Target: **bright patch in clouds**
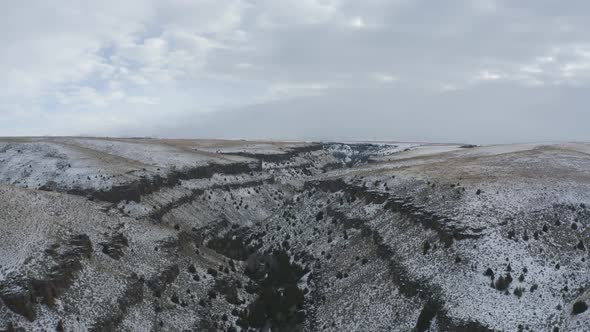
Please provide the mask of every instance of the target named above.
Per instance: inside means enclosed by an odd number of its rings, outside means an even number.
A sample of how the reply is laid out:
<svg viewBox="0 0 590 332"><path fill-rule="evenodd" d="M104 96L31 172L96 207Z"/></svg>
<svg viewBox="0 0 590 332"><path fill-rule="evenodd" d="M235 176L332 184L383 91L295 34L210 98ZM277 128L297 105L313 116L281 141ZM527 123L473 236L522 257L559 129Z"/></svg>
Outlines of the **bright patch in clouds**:
<svg viewBox="0 0 590 332"><path fill-rule="evenodd" d="M355 17L350 21L350 25L355 28L361 28L365 27L365 23L363 19L360 17Z"/></svg>
<svg viewBox="0 0 590 332"><path fill-rule="evenodd" d="M373 76L377 81L384 83L390 83L396 81L397 79L396 77L389 74L382 73L378 73Z"/></svg>

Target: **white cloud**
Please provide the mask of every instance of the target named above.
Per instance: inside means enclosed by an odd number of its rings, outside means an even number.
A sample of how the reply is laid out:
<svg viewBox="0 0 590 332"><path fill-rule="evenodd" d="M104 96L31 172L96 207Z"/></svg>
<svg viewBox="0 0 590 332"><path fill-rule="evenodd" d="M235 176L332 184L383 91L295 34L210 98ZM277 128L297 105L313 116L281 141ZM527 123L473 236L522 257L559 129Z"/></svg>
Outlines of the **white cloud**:
<svg viewBox="0 0 590 332"><path fill-rule="evenodd" d="M34 103L39 108L48 107L47 111L54 115L73 109L86 109L111 107L118 103L141 104L155 104L159 99L153 95L168 89L177 89L179 80L199 77L211 51L216 48L223 47L224 40L234 38L234 28L239 24L242 7L242 1L201 1L197 3L182 1L167 2L164 9L160 2L131 0L121 4L109 1L81 3L74 1L65 1L55 6L49 6L33 1L23 1L18 3L1 5L0 36L10 45L0 55L0 87L3 91L0 101L0 113L14 112L20 104Z"/></svg>
<svg viewBox="0 0 590 332"><path fill-rule="evenodd" d="M502 78L502 75L496 72L485 70L484 70L477 75L477 79L487 81L491 81L498 80Z"/></svg>

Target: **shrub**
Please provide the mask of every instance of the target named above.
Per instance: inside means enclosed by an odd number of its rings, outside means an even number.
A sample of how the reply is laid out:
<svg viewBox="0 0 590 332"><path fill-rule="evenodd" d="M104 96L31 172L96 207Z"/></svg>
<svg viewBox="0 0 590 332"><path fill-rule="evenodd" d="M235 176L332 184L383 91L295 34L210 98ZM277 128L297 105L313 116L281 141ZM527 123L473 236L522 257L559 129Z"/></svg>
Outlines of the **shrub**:
<svg viewBox="0 0 590 332"><path fill-rule="evenodd" d="M423 244L423 254L426 255L427 253L431 248L431 246L429 242L427 241L426 240Z"/></svg>
<svg viewBox="0 0 590 332"><path fill-rule="evenodd" d="M196 269L194 265L192 263L188 268L188 272L192 274L196 273Z"/></svg>
<svg viewBox="0 0 590 332"><path fill-rule="evenodd" d="M502 291L507 290L509 286L512 281L512 278L510 274L509 273L505 276L501 276L496 280L495 284L495 288L498 290Z"/></svg>
<svg viewBox="0 0 590 332"><path fill-rule="evenodd" d="M316 221L319 221L323 219L324 215L323 211L321 211L317 213L316 216Z"/></svg>
<svg viewBox="0 0 590 332"><path fill-rule="evenodd" d="M218 273L217 272L216 270L212 268L208 268L207 271L207 273L213 276L214 277L216 277Z"/></svg>
<svg viewBox="0 0 590 332"><path fill-rule="evenodd" d="M588 308L587 304L583 301L576 301L573 306L572 313L576 315L581 313L585 312Z"/></svg>

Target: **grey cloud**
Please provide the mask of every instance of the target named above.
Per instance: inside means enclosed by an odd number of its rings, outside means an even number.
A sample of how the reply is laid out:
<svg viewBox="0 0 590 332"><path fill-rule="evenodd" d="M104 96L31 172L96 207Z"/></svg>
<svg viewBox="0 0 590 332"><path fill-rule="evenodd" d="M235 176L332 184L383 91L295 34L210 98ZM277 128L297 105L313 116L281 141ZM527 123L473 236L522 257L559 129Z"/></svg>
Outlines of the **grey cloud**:
<svg viewBox="0 0 590 332"><path fill-rule="evenodd" d="M511 72L518 71L519 67L534 61L536 57L549 55L555 47L563 47L584 40L579 31L585 31L585 25L572 27L573 31L560 31L557 25L560 21L568 22L569 11L558 17L520 8L502 7L493 13L479 14L463 1L437 2L425 2L415 1L389 5L381 4L379 14L374 9L363 12L362 8L349 9L345 6L339 14L339 18L314 25L295 25L270 29L254 29L249 48L235 50L230 48L219 50L210 66L216 71L234 70L230 63L238 57L256 66L249 72L242 72L234 74L275 80L328 81L357 80L359 75L371 72L389 72L417 84L446 82L463 84L481 70L492 69ZM343 25L344 19L362 16L368 25L363 29L353 29Z"/></svg>
<svg viewBox="0 0 590 332"><path fill-rule="evenodd" d="M501 84L489 84L488 86L467 90L426 93L422 90L397 88L348 89L333 91L318 96L278 101L194 117L184 118L183 126L161 127L154 129L165 136L180 137L211 137L265 139L271 138L317 140L383 140L475 143L479 144L556 141L588 141L587 125L590 115L585 106L589 101L585 89L568 87L555 88L523 87Z"/></svg>

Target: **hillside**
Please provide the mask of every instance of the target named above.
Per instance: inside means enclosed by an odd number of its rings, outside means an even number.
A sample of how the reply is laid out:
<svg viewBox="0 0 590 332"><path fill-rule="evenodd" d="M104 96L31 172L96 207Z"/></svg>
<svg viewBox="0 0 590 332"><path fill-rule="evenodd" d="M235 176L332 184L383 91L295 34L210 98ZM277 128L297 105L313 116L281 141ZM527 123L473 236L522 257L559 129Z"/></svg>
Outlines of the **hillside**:
<svg viewBox="0 0 590 332"><path fill-rule="evenodd" d="M590 244L590 144L529 144L477 147L457 144L294 142L80 138L0 138L0 331L244 331L249 330L310 331L590 331L590 268L587 248Z"/></svg>

